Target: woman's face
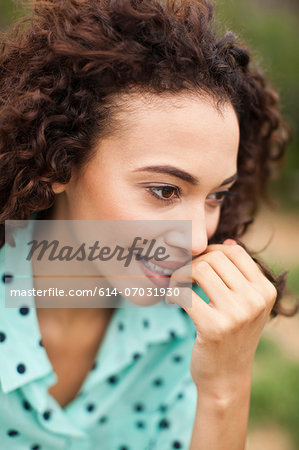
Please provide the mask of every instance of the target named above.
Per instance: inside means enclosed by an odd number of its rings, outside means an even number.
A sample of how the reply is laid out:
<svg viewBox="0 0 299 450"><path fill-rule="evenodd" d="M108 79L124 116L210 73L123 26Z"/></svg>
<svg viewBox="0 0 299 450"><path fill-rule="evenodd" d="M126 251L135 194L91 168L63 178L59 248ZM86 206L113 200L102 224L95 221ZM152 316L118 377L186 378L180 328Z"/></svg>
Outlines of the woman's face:
<svg viewBox="0 0 299 450"><path fill-rule="evenodd" d="M70 182L66 185L55 184L53 188L57 194L53 218L70 220L149 221L160 221L158 234L156 227L139 229L136 221L135 235L148 239L156 239L156 243L165 247L172 260L183 262L186 258L186 249L193 258L204 252L218 225L220 215L221 203L226 195L222 193L231 187L236 179L239 138L239 128L237 116L231 104L226 103L220 113L212 103L211 99L188 96L176 96L170 99L156 97L155 102L144 102L141 96L130 96L128 110L123 109L117 118L121 126L119 133L104 138L99 142L94 156L82 170L74 170ZM178 220L192 221L192 236L188 238L184 234L170 229L168 221L180 221ZM139 266L140 262L135 261L127 270L136 273L142 273ZM148 277L144 283L148 286L157 286ZM122 246L133 243L131 239Z"/></svg>

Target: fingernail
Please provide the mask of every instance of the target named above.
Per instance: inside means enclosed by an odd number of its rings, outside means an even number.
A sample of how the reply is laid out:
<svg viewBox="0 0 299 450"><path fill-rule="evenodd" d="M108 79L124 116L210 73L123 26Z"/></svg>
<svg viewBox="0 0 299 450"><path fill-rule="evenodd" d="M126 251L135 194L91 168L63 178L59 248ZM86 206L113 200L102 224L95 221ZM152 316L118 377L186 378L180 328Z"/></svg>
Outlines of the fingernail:
<svg viewBox="0 0 299 450"><path fill-rule="evenodd" d="M232 239L226 239L223 243L223 244L228 245L237 245L237 242Z"/></svg>

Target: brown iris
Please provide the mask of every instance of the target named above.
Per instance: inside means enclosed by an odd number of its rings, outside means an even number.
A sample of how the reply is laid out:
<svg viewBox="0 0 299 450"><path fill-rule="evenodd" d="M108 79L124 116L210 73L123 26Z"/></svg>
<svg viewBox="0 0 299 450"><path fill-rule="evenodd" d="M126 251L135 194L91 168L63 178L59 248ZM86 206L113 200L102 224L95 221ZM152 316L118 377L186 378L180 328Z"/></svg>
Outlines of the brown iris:
<svg viewBox="0 0 299 450"><path fill-rule="evenodd" d="M166 187L163 187L161 191L162 191L162 195L163 197L169 199L167 198L171 198L174 191L174 188L173 187L169 187L165 186Z"/></svg>

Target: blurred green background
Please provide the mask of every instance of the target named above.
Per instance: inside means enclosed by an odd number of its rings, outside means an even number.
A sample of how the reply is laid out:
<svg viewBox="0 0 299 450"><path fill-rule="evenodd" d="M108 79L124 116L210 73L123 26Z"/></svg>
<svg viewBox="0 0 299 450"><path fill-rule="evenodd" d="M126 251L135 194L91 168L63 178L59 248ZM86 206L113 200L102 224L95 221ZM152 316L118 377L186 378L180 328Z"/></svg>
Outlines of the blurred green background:
<svg viewBox="0 0 299 450"><path fill-rule="evenodd" d="M286 164L282 175L272 186L275 197L280 201L281 209L288 209L299 210L299 123L298 118L299 82L299 54L298 50L299 34L299 0L286 0L282 1L272 0L216 0L219 20L225 24L226 28L230 28L238 34L254 51L255 59L265 71L268 78L280 95L281 99L283 115L292 128L294 135L294 139L287 152Z"/></svg>
<svg viewBox="0 0 299 450"><path fill-rule="evenodd" d="M280 93L283 115L293 129L294 139L288 149L285 166L279 178L271 183L271 192L277 202L278 208L274 214L265 208L262 212L256 226L249 232L247 241L255 246L259 243L261 249L267 243L269 236L269 227L265 229L265 223L271 224L276 236L267 249L259 254L265 262L278 272L289 270L288 283L290 290L299 297L299 259L297 255L299 250L299 125L298 121L299 83L299 54L298 50L299 36L299 0L216 0L217 17L225 29L231 29L241 37L252 48L256 60L264 70L273 86ZM254 363L252 393L249 426L249 450L299 450L299 323L297 314L294 318L278 318L277 322L267 325L258 346ZM0 0L0 29L4 29L14 20L23 15L16 0Z"/></svg>

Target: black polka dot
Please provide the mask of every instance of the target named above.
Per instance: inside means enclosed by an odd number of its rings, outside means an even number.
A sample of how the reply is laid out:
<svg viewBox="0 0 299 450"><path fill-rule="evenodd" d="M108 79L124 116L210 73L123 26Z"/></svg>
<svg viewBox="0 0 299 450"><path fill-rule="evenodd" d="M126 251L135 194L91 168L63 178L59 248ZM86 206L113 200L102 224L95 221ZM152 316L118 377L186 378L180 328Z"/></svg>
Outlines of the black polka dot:
<svg viewBox="0 0 299 450"><path fill-rule="evenodd" d="M126 445L121 445L119 448L119 450L129 450L129 447L125 446Z"/></svg>
<svg viewBox="0 0 299 450"><path fill-rule="evenodd" d="M136 427L140 429L141 428L145 428L145 422L141 421L137 421L136 423Z"/></svg>
<svg viewBox="0 0 299 450"><path fill-rule="evenodd" d="M6 338L6 334L4 332L0 332L0 342L4 342Z"/></svg>
<svg viewBox="0 0 299 450"><path fill-rule="evenodd" d="M91 403L87 405L86 408L88 412L91 412L95 410L95 404Z"/></svg>
<svg viewBox="0 0 299 450"><path fill-rule="evenodd" d="M133 359L136 360L140 358L141 356L141 354L139 353L134 353L133 355Z"/></svg>
<svg viewBox="0 0 299 450"><path fill-rule="evenodd" d="M118 329L119 331L123 331L124 329L124 324L121 322L119 322L118 325Z"/></svg>
<svg viewBox="0 0 299 450"><path fill-rule="evenodd" d="M165 428L169 428L170 424L168 420L164 418L162 419L161 419L159 423L159 427L163 429Z"/></svg>
<svg viewBox="0 0 299 450"><path fill-rule="evenodd" d="M157 386L158 387L162 385L163 384L163 380L160 378L158 378L153 381L154 386Z"/></svg>
<svg viewBox="0 0 299 450"><path fill-rule="evenodd" d="M185 395L181 392L180 391L177 395L177 399L182 399L184 396Z"/></svg>
<svg viewBox="0 0 299 450"><path fill-rule="evenodd" d="M182 357L181 355L174 355L173 357L173 361L177 363L177 362L181 362L183 358Z"/></svg>
<svg viewBox="0 0 299 450"><path fill-rule="evenodd" d="M138 403L134 405L134 410L138 412L140 412L144 410L144 405L142 403Z"/></svg>
<svg viewBox="0 0 299 450"><path fill-rule="evenodd" d="M2 282L7 284L12 282L13 278L13 275L8 273L6 273L2 275Z"/></svg>
<svg viewBox="0 0 299 450"><path fill-rule="evenodd" d="M41 338L39 341L39 345L42 347L44 347L42 340Z"/></svg>
<svg viewBox="0 0 299 450"><path fill-rule="evenodd" d="M175 331L171 330L170 331L169 333L171 338L174 339L177 337Z"/></svg>
<svg viewBox="0 0 299 450"><path fill-rule="evenodd" d="M29 308L27 307L21 307L19 310L20 314L24 316L27 315L28 315L29 311Z"/></svg>
<svg viewBox="0 0 299 450"><path fill-rule="evenodd" d="M23 407L26 411L27 409L28 411L32 409L32 408L30 404L27 400L23 400Z"/></svg>
<svg viewBox="0 0 299 450"><path fill-rule="evenodd" d="M43 417L45 420L49 420L51 416L52 413L51 410L46 410L45 412L44 410Z"/></svg>
<svg viewBox="0 0 299 450"><path fill-rule="evenodd" d="M31 450L40 450L41 448L42 447L38 444L33 444L30 449Z"/></svg>
<svg viewBox="0 0 299 450"><path fill-rule="evenodd" d="M91 369L91 370L95 370L97 366L97 362L95 360L93 364L93 365Z"/></svg>
<svg viewBox="0 0 299 450"><path fill-rule="evenodd" d="M143 324L144 328L148 328L149 326L149 320L148 319L144 319L143 322Z"/></svg>
<svg viewBox="0 0 299 450"><path fill-rule="evenodd" d="M113 375L111 376L107 379L108 383L113 384L117 383L118 379L116 375Z"/></svg>
<svg viewBox="0 0 299 450"><path fill-rule="evenodd" d="M20 363L21 364L18 364L17 368L17 372L21 374L23 374L26 370L26 368L24 364Z"/></svg>
<svg viewBox="0 0 299 450"><path fill-rule="evenodd" d="M7 431L8 436L13 437L15 437L19 435L20 434L17 430L13 429L11 429Z"/></svg>
<svg viewBox="0 0 299 450"><path fill-rule="evenodd" d="M182 448L182 444L178 441L174 441L172 445L172 446L174 449L178 449Z"/></svg>
<svg viewBox="0 0 299 450"><path fill-rule="evenodd" d="M188 313L182 308L180 308L180 311L183 315L186 314Z"/></svg>
<svg viewBox="0 0 299 450"><path fill-rule="evenodd" d="M164 413L166 412L168 408L167 405L162 404L159 406L159 410Z"/></svg>
<svg viewBox="0 0 299 450"><path fill-rule="evenodd" d="M107 416L103 416L99 418L99 423L102 424L106 423L108 419Z"/></svg>

